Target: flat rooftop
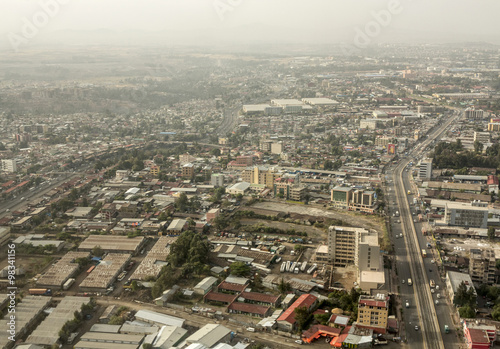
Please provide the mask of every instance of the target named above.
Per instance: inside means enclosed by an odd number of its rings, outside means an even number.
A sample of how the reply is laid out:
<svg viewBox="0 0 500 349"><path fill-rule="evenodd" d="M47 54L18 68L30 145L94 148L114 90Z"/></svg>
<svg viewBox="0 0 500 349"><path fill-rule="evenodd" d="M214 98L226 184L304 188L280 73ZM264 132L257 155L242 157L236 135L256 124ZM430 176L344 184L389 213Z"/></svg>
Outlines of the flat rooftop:
<svg viewBox="0 0 500 349"><path fill-rule="evenodd" d="M132 253L138 250L138 249L143 242L145 237L139 237L129 238L125 236L96 235L91 235L81 243L78 250L91 250L98 245L104 251L128 251Z"/></svg>

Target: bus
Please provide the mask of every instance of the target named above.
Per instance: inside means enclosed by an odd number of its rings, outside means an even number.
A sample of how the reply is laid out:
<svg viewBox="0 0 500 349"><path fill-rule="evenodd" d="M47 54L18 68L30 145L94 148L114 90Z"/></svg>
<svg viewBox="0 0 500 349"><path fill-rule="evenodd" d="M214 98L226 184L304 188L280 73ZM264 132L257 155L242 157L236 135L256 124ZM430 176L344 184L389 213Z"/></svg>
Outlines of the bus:
<svg viewBox="0 0 500 349"><path fill-rule="evenodd" d="M422 249L422 256L423 258L427 257L427 254L425 249Z"/></svg>

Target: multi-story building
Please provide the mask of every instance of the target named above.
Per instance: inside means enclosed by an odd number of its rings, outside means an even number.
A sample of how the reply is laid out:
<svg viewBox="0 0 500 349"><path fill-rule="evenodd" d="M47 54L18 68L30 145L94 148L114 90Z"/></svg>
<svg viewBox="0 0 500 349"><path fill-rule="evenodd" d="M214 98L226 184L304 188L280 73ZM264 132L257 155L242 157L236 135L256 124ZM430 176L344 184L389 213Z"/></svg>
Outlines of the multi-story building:
<svg viewBox="0 0 500 349"><path fill-rule="evenodd" d="M350 204L353 191L354 190L350 187L342 187L336 186L338 187L333 188L331 192L331 197L332 205L335 207L339 208L348 209L349 205Z"/></svg>
<svg viewBox="0 0 500 349"><path fill-rule="evenodd" d="M444 220L447 225L452 226L470 227L481 228L487 228L488 214L488 207L481 207L466 203L447 202L445 206L445 215Z"/></svg>
<svg viewBox="0 0 500 349"><path fill-rule="evenodd" d="M281 196L287 200L300 201L304 201L306 192L306 187L300 184L296 184L292 181L286 180L276 181L273 186L275 196Z"/></svg>
<svg viewBox="0 0 500 349"><path fill-rule="evenodd" d="M378 235L375 233L373 234L362 228L334 226L330 226L328 233L328 246L329 262L336 267L345 267L349 265L355 265L361 270L368 270L375 271L379 270L380 264L380 251L378 243Z"/></svg>
<svg viewBox="0 0 500 349"><path fill-rule="evenodd" d="M263 167L259 167L255 166L257 167L249 168L243 170L241 176L243 181L252 184L266 185L265 186L270 189L273 189L275 180L281 176L281 174L277 172L272 168Z"/></svg>
<svg viewBox="0 0 500 349"><path fill-rule="evenodd" d="M267 139L264 139L259 142L259 149L263 152L269 152L271 151L271 147L273 142L272 141Z"/></svg>
<svg viewBox="0 0 500 349"><path fill-rule="evenodd" d="M370 213L374 213L374 206L376 202L375 195L375 191L367 191L360 189L362 190L355 190L352 194L351 200L349 204L349 209L354 211L358 211Z"/></svg>
<svg viewBox="0 0 500 349"><path fill-rule="evenodd" d="M240 165L251 166L253 165L253 156L237 156L236 160L236 164Z"/></svg>
<svg viewBox="0 0 500 349"><path fill-rule="evenodd" d="M418 178L424 180L428 180L432 178L432 159L427 158L421 160L419 166L418 174Z"/></svg>
<svg viewBox="0 0 500 349"><path fill-rule="evenodd" d="M154 166L150 166L150 174L153 176L157 177L159 174L160 170L160 166L156 165L152 165Z"/></svg>
<svg viewBox="0 0 500 349"><path fill-rule="evenodd" d="M496 122L494 123L488 123L488 131L491 132L499 132L500 130L500 123Z"/></svg>
<svg viewBox="0 0 500 349"><path fill-rule="evenodd" d="M10 233L10 228L8 227L0 226L0 246L2 246L6 244L10 239L11 234Z"/></svg>
<svg viewBox="0 0 500 349"><path fill-rule="evenodd" d="M466 108L464 112L464 117L467 119L482 119L484 116L484 111L482 110L476 110L472 108Z"/></svg>
<svg viewBox="0 0 500 349"><path fill-rule="evenodd" d="M378 146L386 147L391 141L392 140L388 137L384 136L377 136L375 139L375 145Z"/></svg>
<svg viewBox="0 0 500 349"><path fill-rule="evenodd" d="M490 142L490 133L488 132L479 132L475 131L474 134L474 142L477 141L478 141L484 144Z"/></svg>
<svg viewBox="0 0 500 349"><path fill-rule="evenodd" d="M379 296L375 297L362 295L358 302L358 319L357 317L358 326L363 327L370 328L379 333L385 333L387 328L387 324L389 308L389 297L384 295Z"/></svg>
<svg viewBox="0 0 500 349"><path fill-rule="evenodd" d="M17 165L16 160L9 160L3 159L0 161L1 169L4 173L5 172L15 173L17 170Z"/></svg>
<svg viewBox="0 0 500 349"><path fill-rule="evenodd" d="M283 143L281 142L276 142L271 144L271 153L274 154L278 154L278 155L282 153L283 151Z"/></svg>
<svg viewBox="0 0 500 349"><path fill-rule="evenodd" d="M473 282L477 284L487 284L491 285L495 283L496 263L495 252L491 249L471 249L470 251L469 274Z"/></svg>
<svg viewBox="0 0 500 349"><path fill-rule="evenodd" d="M191 163L189 163L182 166L182 171L181 176L184 178L193 178L194 176L194 165Z"/></svg>
<svg viewBox="0 0 500 349"><path fill-rule="evenodd" d="M211 184L216 187L220 187L224 185L224 175L219 173L215 174L212 174L211 177Z"/></svg>

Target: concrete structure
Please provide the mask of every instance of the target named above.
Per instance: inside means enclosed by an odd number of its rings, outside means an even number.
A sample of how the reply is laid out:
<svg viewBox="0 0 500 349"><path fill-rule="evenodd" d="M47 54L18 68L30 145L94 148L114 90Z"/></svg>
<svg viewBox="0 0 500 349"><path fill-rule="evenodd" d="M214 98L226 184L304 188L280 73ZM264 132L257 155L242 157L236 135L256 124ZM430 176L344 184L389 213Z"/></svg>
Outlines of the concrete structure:
<svg viewBox="0 0 500 349"><path fill-rule="evenodd" d="M131 254L109 253L94 269L84 280L79 286L80 291L85 291L96 292L105 291L115 281L118 276L124 269L124 268L131 258Z"/></svg>
<svg viewBox="0 0 500 349"><path fill-rule="evenodd" d="M378 237L376 233L372 233L362 228L334 226L330 226L328 233L328 246L329 262L336 267L345 267L349 265L355 265L364 269L373 270L378 270L380 256L378 242Z"/></svg>
<svg viewBox="0 0 500 349"><path fill-rule="evenodd" d="M181 219L174 219L170 224L167 229L167 232L172 235L178 235L182 233L187 227L187 220Z"/></svg>
<svg viewBox="0 0 500 349"><path fill-rule="evenodd" d="M353 190L351 187L341 187L337 186L332 189L331 193L331 197L332 205L335 207L339 208L348 209L350 201L352 196Z"/></svg>
<svg viewBox="0 0 500 349"><path fill-rule="evenodd" d="M444 221L446 225L453 226L469 227L482 228L487 228L488 216L488 207L480 207L465 203L447 202L445 208L445 214Z"/></svg>
<svg viewBox="0 0 500 349"><path fill-rule="evenodd" d="M274 181L282 175L273 169L275 168L260 167L256 167L248 168L242 171L241 177L243 181L248 183L253 184L265 185L268 189L273 189Z"/></svg>
<svg viewBox="0 0 500 349"><path fill-rule="evenodd" d="M61 288L64 283L70 278L76 275L79 269L78 259L82 259L91 257L89 252L74 252L70 251L64 255L61 259L49 267L45 273L40 277L38 279L36 283L38 287L39 286L47 287L52 288Z"/></svg>
<svg viewBox="0 0 500 349"><path fill-rule="evenodd" d="M207 294L216 284L218 280L214 277L206 277L196 285L193 289L196 294L203 295Z"/></svg>
<svg viewBox="0 0 500 349"><path fill-rule="evenodd" d="M167 315L152 311L146 310L140 310L134 315L137 320L161 326L170 326L183 327L185 320L180 318Z"/></svg>
<svg viewBox="0 0 500 349"><path fill-rule="evenodd" d="M426 158L428 159L423 159L420 161L418 173L418 178L422 180L428 180L432 178L432 159Z"/></svg>
<svg viewBox="0 0 500 349"><path fill-rule="evenodd" d="M97 235L89 235L80 245L78 249L81 251L92 251L95 247L99 246L103 251L127 253L136 254L142 246L144 242L145 237L139 237L129 238L125 236Z"/></svg>
<svg viewBox="0 0 500 349"><path fill-rule="evenodd" d="M210 223L217 217L218 217L220 213L220 209L218 208L213 208L209 210L206 215L207 222Z"/></svg>
<svg viewBox="0 0 500 349"><path fill-rule="evenodd" d="M188 332L187 330L179 327L173 326L162 326L153 343L153 347L163 349L169 349L175 346L185 338Z"/></svg>
<svg viewBox="0 0 500 349"><path fill-rule="evenodd" d="M31 331L33 327L40 319L43 315L43 311L49 304L51 300L51 297L32 296L26 296L21 301L16 304L15 334L15 338L22 338ZM5 330L0 337L0 348L11 348L15 343L15 341L10 341ZM7 329L11 326L7 325L11 318L6 317L2 320L0 320L0 326L4 329Z"/></svg>
<svg viewBox="0 0 500 349"><path fill-rule="evenodd" d="M184 178L192 179L194 176L194 165L191 163L189 163L184 165L183 164L182 169L181 176Z"/></svg>
<svg viewBox="0 0 500 349"><path fill-rule="evenodd" d="M388 315L389 311L389 297L384 295L377 296L373 297L361 295L358 304L358 316L357 321L359 326L373 329L376 333L386 333Z"/></svg>
<svg viewBox="0 0 500 349"><path fill-rule="evenodd" d="M157 277L163 267L167 264L166 259L169 254L170 250L170 246L176 241L177 237L162 236L159 239L134 271L128 280L140 280L142 281L151 276Z"/></svg>
<svg viewBox="0 0 500 349"><path fill-rule="evenodd" d="M16 160L8 159L4 159L0 160L0 170L4 172L10 173L14 173L17 172L17 165Z"/></svg>
<svg viewBox="0 0 500 349"><path fill-rule="evenodd" d="M216 187L222 187L224 184L224 175L219 173L217 173L211 175L211 184Z"/></svg>
<svg viewBox="0 0 500 349"><path fill-rule="evenodd" d="M271 152L272 154L276 154L278 155L282 153L284 148L282 142L276 142L271 144Z"/></svg>
<svg viewBox="0 0 500 349"><path fill-rule="evenodd" d="M244 195L246 191L250 188L250 183L246 182L240 182L238 183L237 183L228 188L227 189L227 193L230 194L235 195L239 194Z"/></svg>
<svg viewBox="0 0 500 349"><path fill-rule="evenodd" d="M469 274L451 271L447 271L446 276L446 283L447 291L451 300L454 304L454 298L457 291L461 283L465 283L467 289L472 288L476 294L476 292L472 280Z"/></svg>
<svg viewBox="0 0 500 349"><path fill-rule="evenodd" d="M468 108L464 110L464 117L467 119L482 119L484 116L484 111L479 109L480 110L477 110L473 108Z"/></svg>
<svg viewBox="0 0 500 349"><path fill-rule="evenodd" d="M495 253L493 249L470 249L469 270L469 274L473 282L478 285L483 284L493 285L496 281L496 262Z"/></svg>
<svg viewBox="0 0 500 349"><path fill-rule="evenodd" d="M10 227L0 226L0 246L7 244L11 237L10 231Z"/></svg>
<svg viewBox="0 0 500 349"><path fill-rule="evenodd" d="M59 339L59 332L66 322L74 319L74 311L80 311L82 305L90 303L90 298L86 297L65 296L57 306L47 317L32 333L26 340L25 343L37 344L45 346L51 346L57 343Z"/></svg>
<svg viewBox="0 0 500 349"><path fill-rule="evenodd" d="M296 308L305 307L310 311L316 306L318 301L317 297L310 294L303 294L285 311L283 312L277 320L278 326L280 329L289 332L291 332L296 329L295 311Z"/></svg>
<svg viewBox="0 0 500 349"><path fill-rule="evenodd" d="M219 324L207 324L186 339L186 343L190 344L197 343L204 345L209 348L214 346L219 343L229 343L231 336L231 330Z"/></svg>

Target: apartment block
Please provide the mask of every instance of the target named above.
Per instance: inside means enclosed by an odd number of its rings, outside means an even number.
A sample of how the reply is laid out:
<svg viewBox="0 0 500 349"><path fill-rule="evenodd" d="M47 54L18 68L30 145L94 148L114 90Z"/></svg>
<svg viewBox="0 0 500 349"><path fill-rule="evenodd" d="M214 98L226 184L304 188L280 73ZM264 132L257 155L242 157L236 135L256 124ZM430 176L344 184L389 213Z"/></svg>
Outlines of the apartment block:
<svg viewBox="0 0 500 349"><path fill-rule="evenodd" d="M281 142L271 143L271 153L274 154L278 154L278 155L282 153L283 151L283 143Z"/></svg>
<svg viewBox="0 0 500 349"><path fill-rule="evenodd" d="M384 295L370 296L361 295L358 304L358 315L357 324L361 327L370 328L379 333L386 333L389 308L389 297Z"/></svg>
<svg viewBox="0 0 500 349"><path fill-rule="evenodd" d="M473 282L477 284L487 284L491 285L495 283L496 261L495 254L493 249L471 249L470 251L469 274Z"/></svg>
<svg viewBox="0 0 500 349"><path fill-rule="evenodd" d="M259 167L256 166L252 168L243 170L241 174L242 180L249 183L254 184L265 185L268 189L273 189L275 180L282 175L279 173L275 172L273 168Z"/></svg>
<svg viewBox="0 0 500 349"><path fill-rule="evenodd" d="M484 144L490 142L490 133L488 132L479 132L475 131L474 134L474 142L477 141Z"/></svg>

